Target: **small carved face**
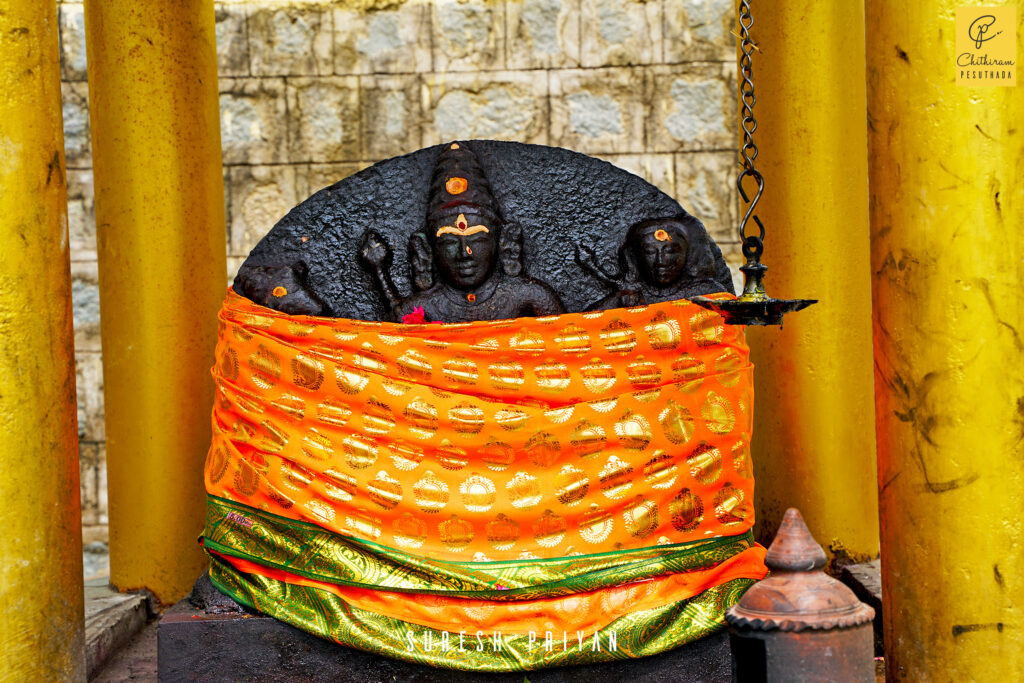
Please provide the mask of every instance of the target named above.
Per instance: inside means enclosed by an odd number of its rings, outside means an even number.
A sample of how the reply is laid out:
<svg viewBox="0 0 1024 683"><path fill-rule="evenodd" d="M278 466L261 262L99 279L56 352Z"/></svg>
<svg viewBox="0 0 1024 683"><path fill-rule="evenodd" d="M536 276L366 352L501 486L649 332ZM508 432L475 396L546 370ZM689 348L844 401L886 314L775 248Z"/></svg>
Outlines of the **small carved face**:
<svg viewBox="0 0 1024 683"><path fill-rule="evenodd" d="M689 248L685 234L681 227L672 220L643 227L637 232L631 246L641 276L650 283L660 287L668 286L677 281L684 271L686 265Z"/></svg>
<svg viewBox="0 0 1024 683"><path fill-rule="evenodd" d="M459 214L458 216L441 221L432 227L429 233L432 239L435 259L441 277L449 284L461 290L470 290L479 287L492 274L498 249L498 238L496 228L489 219L473 214Z"/></svg>

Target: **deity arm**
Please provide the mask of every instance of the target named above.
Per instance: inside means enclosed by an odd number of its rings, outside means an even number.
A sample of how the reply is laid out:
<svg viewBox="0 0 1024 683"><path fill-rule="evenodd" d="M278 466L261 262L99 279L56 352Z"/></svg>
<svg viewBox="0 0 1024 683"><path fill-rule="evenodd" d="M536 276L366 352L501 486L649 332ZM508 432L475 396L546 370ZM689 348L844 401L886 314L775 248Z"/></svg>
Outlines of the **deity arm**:
<svg viewBox="0 0 1024 683"><path fill-rule="evenodd" d="M392 251L390 247L381 235L375 231L367 230L361 239L359 247L359 259L364 268L372 275L379 290L384 297L393 316L397 316L403 299L394 284L390 276L389 271L392 259Z"/></svg>
<svg viewBox="0 0 1024 683"><path fill-rule="evenodd" d="M601 264L595 252L591 247L581 244L577 244L575 251L575 260L580 267L606 285L616 290L622 289L623 285L622 279L624 274L620 272L611 273L605 270Z"/></svg>
<svg viewBox="0 0 1024 683"><path fill-rule="evenodd" d="M245 264L240 268L234 280L233 287L237 293L260 305L292 315L323 315L327 313L327 307L309 287L306 282L307 271L304 263L299 262L292 265L272 266L266 265L260 266Z"/></svg>
<svg viewBox="0 0 1024 683"><path fill-rule="evenodd" d="M644 304L645 300L642 294L638 290L630 289L624 289L615 292L589 305L586 310L590 311L594 311L636 306Z"/></svg>
<svg viewBox="0 0 1024 683"><path fill-rule="evenodd" d="M537 280L527 279L528 285L527 296L524 302L526 309L534 316L543 316L560 314L565 312L564 306L555 291L545 283Z"/></svg>

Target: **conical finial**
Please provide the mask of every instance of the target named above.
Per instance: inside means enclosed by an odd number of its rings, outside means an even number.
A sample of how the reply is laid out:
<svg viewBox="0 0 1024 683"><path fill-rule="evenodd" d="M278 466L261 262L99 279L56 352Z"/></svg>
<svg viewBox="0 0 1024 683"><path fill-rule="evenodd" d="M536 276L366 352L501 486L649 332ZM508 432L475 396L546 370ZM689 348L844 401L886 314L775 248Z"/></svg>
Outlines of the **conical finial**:
<svg viewBox="0 0 1024 683"><path fill-rule="evenodd" d="M767 552L766 563L772 571L768 577L752 586L734 606L727 611L726 618L732 626L764 630L800 631L807 629L827 629L862 624L872 620L874 613L870 607L860 602L849 588L821 571L826 562L826 556L820 545L812 537L798 509L790 508L786 513L775 538Z"/></svg>
<svg viewBox="0 0 1024 683"><path fill-rule="evenodd" d="M786 512L775 538L767 551L766 563L772 571L812 571L824 567L827 560L824 550L814 539L808 529L800 512L795 508L789 508Z"/></svg>

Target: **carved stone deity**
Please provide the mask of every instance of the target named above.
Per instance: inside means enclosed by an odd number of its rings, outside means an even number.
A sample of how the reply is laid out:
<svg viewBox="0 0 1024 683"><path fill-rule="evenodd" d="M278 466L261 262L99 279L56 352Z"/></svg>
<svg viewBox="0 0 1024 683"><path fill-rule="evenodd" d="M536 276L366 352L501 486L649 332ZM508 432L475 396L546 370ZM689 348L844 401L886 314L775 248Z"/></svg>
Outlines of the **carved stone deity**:
<svg viewBox="0 0 1024 683"><path fill-rule="evenodd" d="M310 315L367 320L417 320L451 323L536 316L654 302L720 291L733 292L729 268L701 224L673 199L643 179L599 159L558 148L499 141L471 140L430 147L380 162L314 194L287 213L253 249L235 277L234 291L261 305L293 315Z"/></svg>
<svg viewBox="0 0 1024 683"><path fill-rule="evenodd" d="M576 245L576 261L588 272L616 291L591 305L590 309L603 309L638 305L685 298L719 292L731 292L731 282L724 282L712 253L711 242L703 225L693 216L682 214L676 217L651 219L632 224L618 252L618 269L611 271L603 267L593 249L585 245Z"/></svg>
<svg viewBox="0 0 1024 683"><path fill-rule="evenodd" d="M214 375L218 394L206 475L208 518L203 547L231 549L211 556L212 585L240 603L332 641L411 662L478 672L617 660L621 653L589 649L573 659L552 660L521 635L496 650L453 659L427 645L411 653L404 635L423 629L421 602L472 597L516 634L560 615L548 611L569 578L588 579L578 553L615 554L606 582L582 593L579 614L602 616L587 625L595 642L629 617L631 605L609 614L604 603L637 581L637 557L656 586L646 606L653 617L633 630L658 637L630 645L630 656L640 657L705 636L727 606L766 569L749 536L753 480L746 454L752 386L740 329L723 325L695 303L632 306L732 289L728 266L699 221L661 190L612 164L560 148L471 139L432 147L380 162L318 192L288 212L251 251L226 298ZM445 635L477 632L482 616L442 614ZM382 571L398 581L369 599ZM523 576L530 594L498 596L494 590L522 585ZM548 563L548 581L521 558ZM692 566L704 573L677 582L672 575ZM418 329L397 323L475 323ZM704 575L728 557L713 585ZM589 307L626 309L583 314ZM719 476L724 453L730 476ZM316 585L300 579L315 569ZM406 572L413 560L424 571Z"/></svg>
<svg viewBox="0 0 1024 683"><path fill-rule="evenodd" d="M385 298L396 321L421 312L427 321L460 322L558 314L565 310L554 290L545 283L522 275L522 230L518 225L502 221L485 176L472 150L457 143L451 143L441 154L431 182L426 228L411 235L409 255L413 273L413 293L403 297L394 285L389 272L392 256L391 248L383 237L372 229L363 234L360 247L360 258Z"/></svg>

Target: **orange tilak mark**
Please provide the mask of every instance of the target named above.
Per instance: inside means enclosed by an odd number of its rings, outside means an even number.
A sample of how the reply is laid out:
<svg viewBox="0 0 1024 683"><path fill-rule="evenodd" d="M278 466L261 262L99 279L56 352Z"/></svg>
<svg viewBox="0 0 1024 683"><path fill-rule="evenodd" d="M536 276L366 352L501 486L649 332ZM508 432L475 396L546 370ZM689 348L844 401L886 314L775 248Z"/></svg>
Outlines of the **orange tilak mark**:
<svg viewBox="0 0 1024 683"><path fill-rule="evenodd" d="M281 297L286 296L288 292L286 288L282 286L277 286L272 290L272 295L276 297Z"/></svg>
<svg viewBox="0 0 1024 683"><path fill-rule="evenodd" d="M471 303L475 302L476 300L476 296L474 293L471 293L467 294L467 300Z"/></svg>
<svg viewBox="0 0 1024 683"><path fill-rule="evenodd" d="M446 182L446 189L450 195L457 195L465 192L468 188L468 183L467 179L460 177L451 177Z"/></svg>
<svg viewBox="0 0 1024 683"><path fill-rule="evenodd" d="M672 241L671 236L663 229L659 229L654 233L654 237L659 241Z"/></svg>
<svg viewBox="0 0 1024 683"><path fill-rule="evenodd" d="M467 245L466 249L467 253L467 254L472 255L472 251L471 247Z"/></svg>

